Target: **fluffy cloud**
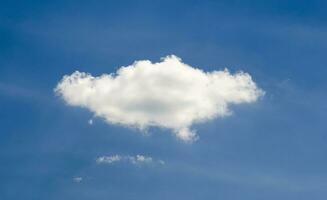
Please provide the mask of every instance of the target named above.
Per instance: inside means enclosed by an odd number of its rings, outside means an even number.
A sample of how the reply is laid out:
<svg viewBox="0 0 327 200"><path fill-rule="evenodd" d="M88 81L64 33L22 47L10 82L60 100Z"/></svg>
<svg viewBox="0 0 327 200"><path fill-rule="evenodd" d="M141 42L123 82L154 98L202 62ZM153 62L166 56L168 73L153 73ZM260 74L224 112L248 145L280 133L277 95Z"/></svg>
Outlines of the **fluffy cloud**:
<svg viewBox="0 0 327 200"><path fill-rule="evenodd" d="M113 155L111 156L103 156L99 157L96 159L96 163L101 164L111 164L119 162L126 162L137 165L146 164L152 164L156 163L160 164L164 164L164 161L160 160L156 161L151 157L142 155L130 156Z"/></svg>
<svg viewBox="0 0 327 200"><path fill-rule="evenodd" d="M180 58L172 55L164 58L159 63L153 63L148 60L135 61L132 65L122 67L114 74L105 74L95 77L90 74L77 71L70 75L64 76L55 89L55 92L61 96L69 105L87 108L97 116L102 118L112 124L118 124L136 127L143 130L149 127L154 126L171 129L176 136L184 141L195 141L198 137L195 131L190 128L193 124L207 121L217 117L223 117L230 114L229 105L231 104L252 103L265 93L259 88L248 73L240 72L232 74L226 69L221 71L204 72L200 69L195 68L182 62Z"/></svg>

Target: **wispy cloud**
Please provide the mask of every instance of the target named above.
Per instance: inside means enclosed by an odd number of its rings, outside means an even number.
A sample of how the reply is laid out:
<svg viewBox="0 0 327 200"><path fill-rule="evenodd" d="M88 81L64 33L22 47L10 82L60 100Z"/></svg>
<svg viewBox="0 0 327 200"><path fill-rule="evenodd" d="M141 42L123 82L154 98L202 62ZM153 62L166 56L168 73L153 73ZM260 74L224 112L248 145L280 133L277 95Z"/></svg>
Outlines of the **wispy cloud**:
<svg viewBox="0 0 327 200"><path fill-rule="evenodd" d="M128 155L124 156L125 155L113 155L109 156L103 156L96 158L96 163L99 164L112 164L120 162L131 163L129 164L140 165L157 164L164 165L165 163L164 161L160 160L156 160L149 156L141 155L132 156Z"/></svg>
<svg viewBox="0 0 327 200"><path fill-rule="evenodd" d="M0 95L4 95L8 96L19 97L35 99L44 99L45 97L40 93L39 92L32 89L27 88L20 86L8 83L4 83L0 82Z"/></svg>
<svg viewBox="0 0 327 200"><path fill-rule="evenodd" d="M299 191L324 191L327 186L327 181L326 177L322 176L298 175L293 174L289 173L284 173L276 171L270 171L268 172L262 169L256 168L244 170L236 166L218 166L214 167L194 165L188 165L184 163L170 163L169 168L172 171L186 174L189 176L195 176L218 182L233 183L233 184L246 185L257 188L264 188L284 190Z"/></svg>
<svg viewBox="0 0 327 200"><path fill-rule="evenodd" d="M73 180L74 182L78 183L82 182L83 178L81 177L74 177Z"/></svg>

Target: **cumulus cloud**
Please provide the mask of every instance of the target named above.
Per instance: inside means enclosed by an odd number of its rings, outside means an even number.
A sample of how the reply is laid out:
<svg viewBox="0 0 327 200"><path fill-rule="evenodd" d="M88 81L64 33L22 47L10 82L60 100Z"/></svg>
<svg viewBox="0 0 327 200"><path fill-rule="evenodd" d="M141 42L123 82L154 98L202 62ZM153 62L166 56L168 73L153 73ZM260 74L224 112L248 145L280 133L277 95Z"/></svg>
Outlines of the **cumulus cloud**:
<svg viewBox="0 0 327 200"><path fill-rule="evenodd" d="M103 156L99 157L96 159L96 163L101 164L113 164L119 162L126 162L137 165L146 164L161 164L161 165L165 164L165 162L161 160L155 160L151 157L142 155L131 156L129 155L125 156L119 155L113 155L111 156Z"/></svg>
<svg viewBox="0 0 327 200"><path fill-rule="evenodd" d="M101 75L96 77L91 74L77 71L69 75L65 75L55 88L55 92L61 96L69 105L82 107L90 110L97 116L102 118L109 123L125 125L138 128L143 130L153 126L171 129L174 134L183 141L193 141L198 138L196 131L191 128L193 124L207 121L218 117L222 117L232 114L228 106L232 104L251 103L256 101L264 93L256 84L248 73L242 72L231 74L227 69L219 71L205 72L202 70L183 63L181 59L173 55L163 58L160 62L154 63L148 60L135 61L132 65L122 67L115 73Z"/></svg>

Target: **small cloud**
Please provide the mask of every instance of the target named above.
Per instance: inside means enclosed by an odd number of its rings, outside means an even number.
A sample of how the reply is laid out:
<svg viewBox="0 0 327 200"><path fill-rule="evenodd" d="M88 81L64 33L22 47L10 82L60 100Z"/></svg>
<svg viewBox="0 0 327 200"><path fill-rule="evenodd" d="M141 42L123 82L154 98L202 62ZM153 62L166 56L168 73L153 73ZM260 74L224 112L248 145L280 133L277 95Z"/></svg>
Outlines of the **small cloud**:
<svg viewBox="0 0 327 200"><path fill-rule="evenodd" d="M84 179L81 177L74 177L73 180L74 182L79 183Z"/></svg>
<svg viewBox="0 0 327 200"><path fill-rule="evenodd" d="M122 158L122 157L118 155L114 155L112 156L102 156L97 158L96 161L98 164L105 163L109 164L120 161Z"/></svg>
<svg viewBox="0 0 327 200"><path fill-rule="evenodd" d="M164 161L160 160L154 160L152 157L143 155L130 156L130 155L125 156L119 155L113 155L111 156L103 156L96 158L96 163L99 164L113 164L119 162L123 162L132 164L136 165L140 165L157 164L164 165L165 163Z"/></svg>
<svg viewBox="0 0 327 200"><path fill-rule="evenodd" d="M93 125L93 119L89 119L91 120L88 120L88 124L91 125Z"/></svg>
<svg viewBox="0 0 327 200"><path fill-rule="evenodd" d="M150 157L145 156L141 155L137 155L135 156L129 156L127 157L130 162L134 164L144 164L142 163L148 164L153 162L153 159Z"/></svg>
<svg viewBox="0 0 327 200"><path fill-rule="evenodd" d="M186 142L192 142L199 138L195 130L192 129L192 125L205 122L212 119L227 116L231 114L230 105L256 102L260 97L264 95L264 91L259 88L248 73L240 72L233 74L226 69L217 71L207 72L184 63L176 56L172 55L164 58L159 62L153 63L148 60L135 61L132 65L122 67L115 73L105 74L95 77L88 73L76 71L70 75L65 75L55 88L55 92L63 98L68 105L86 108L93 112L96 116L100 117L110 124L118 124L136 128L143 130L153 126L170 129L178 138Z"/></svg>

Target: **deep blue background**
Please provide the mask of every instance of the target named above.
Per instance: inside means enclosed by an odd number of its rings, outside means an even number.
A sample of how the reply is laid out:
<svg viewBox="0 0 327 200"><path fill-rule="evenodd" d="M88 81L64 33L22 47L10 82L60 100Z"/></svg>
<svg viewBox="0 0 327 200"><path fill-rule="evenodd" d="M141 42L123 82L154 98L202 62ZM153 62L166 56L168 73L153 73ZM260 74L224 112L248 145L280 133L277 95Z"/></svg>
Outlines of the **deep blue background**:
<svg viewBox="0 0 327 200"><path fill-rule="evenodd" d="M311 200L327 198L327 105L327 55L327 1L294 0L272 1L193 1L8 1L0 0L0 200L50 200L65 199L69 200L140 199L211 199L274 200L278 199ZM201 139L193 144L185 144L174 137L166 130L150 129L150 136L143 136L136 130L105 124L101 119L94 119L94 125L90 126L87 122L93 114L83 109L68 106L53 93L53 89L62 76L78 70L98 75L113 72L121 66L125 66L140 58L155 61L168 54L174 54L182 58L184 62L207 71L229 68L233 72L243 70L250 73L259 86L266 91L266 96L256 104L233 107L234 114L227 118L215 120L195 126ZM166 166L139 167L122 163L112 166L95 164L95 157L112 154L132 155L143 154L166 161ZM75 183L72 177L83 176L82 183Z"/></svg>

